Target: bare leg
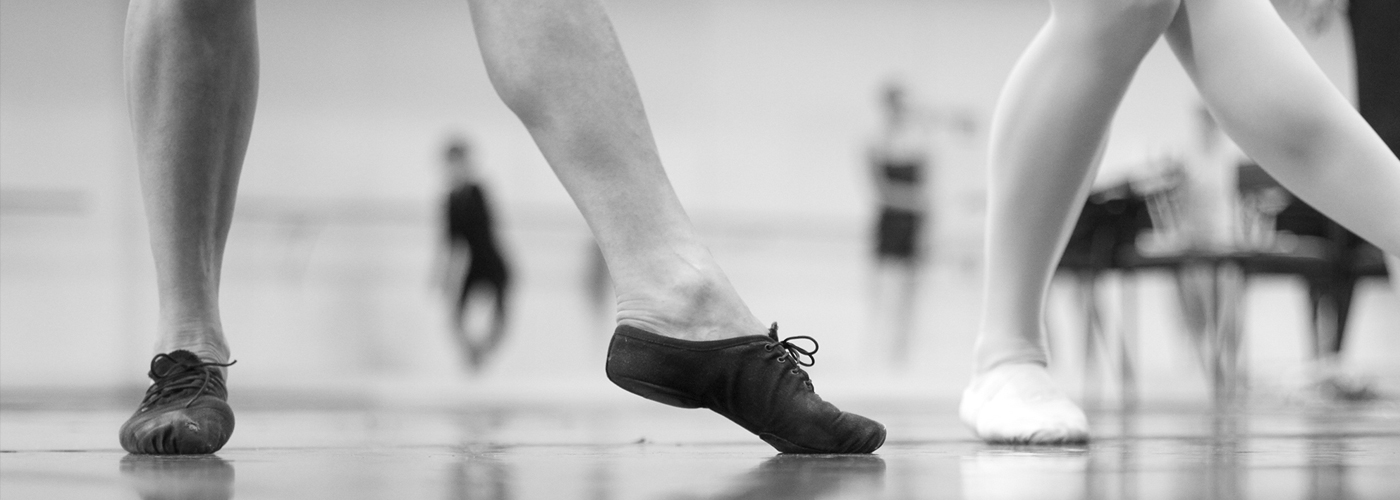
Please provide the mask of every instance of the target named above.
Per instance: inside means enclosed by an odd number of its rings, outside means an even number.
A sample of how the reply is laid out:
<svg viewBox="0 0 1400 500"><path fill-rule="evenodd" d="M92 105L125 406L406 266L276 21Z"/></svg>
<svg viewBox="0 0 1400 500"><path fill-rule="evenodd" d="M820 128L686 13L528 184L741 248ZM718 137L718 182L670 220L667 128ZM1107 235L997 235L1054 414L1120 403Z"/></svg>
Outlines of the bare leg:
<svg viewBox="0 0 1400 500"><path fill-rule="evenodd" d="M764 325L748 310L700 240L678 200L661 165L635 83L603 8L594 1L480 0L471 2L474 26L491 79L502 99L521 119L591 227L606 260L616 288L619 323L667 336L695 340L764 334Z"/></svg>
<svg viewBox="0 0 1400 500"><path fill-rule="evenodd" d="M237 184L252 125L257 89L257 52L253 2L133 0L129 7L126 40L126 73L129 102L157 276L160 307L158 353L184 348L210 361L226 362L230 353L219 322L218 291L222 258L232 214Z"/></svg>
<svg viewBox="0 0 1400 500"><path fill-rule="evenodd" d="M211 453L221 448L233 431L233 414L226 402L223 366L230 354L220 323L218 296L222 258L233 209L237 182L250 133L256 99L257 53L253 1L185 1L133 0L128 13L125 54L128 96L156 269L160 308L157 351L150 374L154 382L136 413L122 427L118 435L124 448L133 453L172 454Z"/></svg>
<svg viewBox="0 0 1400 500"><path fill-rule="evenodd" d="M922 277L922 266L918 256L913 258L896 260L890 263L891 270L896 273L891 307L889 344L886 349L889 354L888 359L897 371L904 371L909 364L908 354L910 350L911 331L914 326L915 307L919 290L919 282Z"/></svg>
<svg viewBox="0 0 1400 500"><path fill-rule="evenodd" d="M454 270L460 269L460 278L456 280L459 285L451 305L452 314L450 318L452 325L454 339L457 343L462 361L464 362L469 371L474 372L478 369L475 360L474 348L470 335L468 314L473 282L470 278L470 272L465 265L460 267L453 266Z"/></svg>
<svg viewBox="0 0 1400 500"><path fill-rule="evenodd" d="M790 339L778 340L776 326L768 332L747 308L697 236L662 168L638 91L607 16L597 0L474 0L471 5L477 37L493 86L527 129L589 224L613 276L618 300L618 327L611 340L606 367L609 379L624 389L657 402L688 408L705 407L729 418L781 451L804 453L869 453L884 443L885 431L879 423L842 411L817 396L798 356L807 351Z"/></svg>
<svg viewBox="0 0 1400 500"><path fill-rule="evenodd" d="M1225 132L1290 191L1393 256L1400 252L1400 161L1317 67L1266 0L1185 0L1167 33L1170 44Z"/></svg>
<svg viewBox="0 0 1400 500"><path fill-rule="evenodd" d="M1017 64L1000 99L992 127L984 308L976 350L974 378L964 396L961 411L964 421L986 440L1035 442L1081 440L1088 436L1083 414L1054 385L1045 370L1044 301L1051 277L1085 196L1103 146L1109 123L1140 61L1170 21L1177 4L1175 0L1125 2L1101 0L1053 0L1051 17Z"/></svg>
<svg viewBox="0 0 1400 500"><path fill-rule="evenodd" d="M892 374L906 370L908 365L907 355L915 310L915 306L921 267L910 257L878 256L870 277L871 335L865 341L871 353L866 362L876 365L873 369L887 368Z"/></svg>

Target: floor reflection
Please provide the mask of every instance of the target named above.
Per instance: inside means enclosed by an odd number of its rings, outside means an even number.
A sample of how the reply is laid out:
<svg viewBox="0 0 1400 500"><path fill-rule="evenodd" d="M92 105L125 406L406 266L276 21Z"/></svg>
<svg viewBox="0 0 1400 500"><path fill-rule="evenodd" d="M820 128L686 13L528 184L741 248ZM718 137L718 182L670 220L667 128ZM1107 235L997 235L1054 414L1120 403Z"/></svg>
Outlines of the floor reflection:
<svg viewBox="0 0 1400 500"><path fill-rule="evenodd" d="M449 482L449 498L453 500L507 500L513 498L511 487L513 480L513 474L508 464L485 453L463 453L461 462L452 467Z"/></svg>
<svg viewBox="0 0 1400 500"><path fill-rule="evenodd" d="M1345 441L1323 440L1311 440L1307 452L1310 459L1307 475L1307 484L1308 500L1348 500L1359 497L1350 487L1348 476L1349 468L1345 457L1352 451L1352 445Z"/></svg>
<svg viewBox="0 0 1400 500"><path fill-rule="evenodd" d="M1087 446L990 446L959 461L964 499L999 498L1078 499L1085 498L1090 459Z"/></svg>
<svg viewBox="0 0 1400 500"><path fill-rule="evenodd" d="M839 497L844 498L876 498L883 489L886 462L877 455L803 455L781 454L769 459L733 482L733 486L722 493L708 498L715 500L796 500Z"/></svg>
<svg viewBox="0 0 1400 500"><path fill-rule="evenodd" d="M121 459L119 468L122 476L130 487L144 500L226 500L233 498L235 473L232 464L216 456L167 456L127 455Z"/></svg>
<svg viewBox="0 0 1400 500"><path fill-rule="evenodd" d="M1302 451L1307 457L1306 482L1304 486L1308 500L1348 500L1368 497L1355 489L1352 471L1354 467L1349 458L1363 452L1365 445L1357 446L1365 441L1354 439L1339 439L1334 437L1314 436ZM1310 415L1306 422L1311 429L1329 429L1345 426L1349 416L1343 412L1330 412L1321 414ZM1400 478L1395 478L1396 474L1389 474L1396 484L1400 484ZM1400 424L1400 417L1392 416L1391 420ZM1391 472L1400 471L1398 467Z"/></svg>
<svg viewBox="0 0 1400 500"><path fill-rule="evenodd" d="M1222 499L1243 498L1245 469L1250 451L1248 436L1248 421L1233 412L1219 412L1211 415L1212 433L1206 442L1201 467L1183 467L1179 483L1185 495L1199 498ZM1198 491L1192 491L1193 486L1199 487Z"/></svg>
<svg viewBox="0 0 1400 500"><path fill-rule="evenodd" d="M4 413L0 436L0 498L84 499L89 498L198 499L264 498L277 499L335 498L339 499L420 498L453 500L575 498L593 500L670 499L944 499L1200 499L1339 500L1400 498L1400 407L1306 412L1285 408L1232 413L1175 409L1094 415L1096 440L1085 446L989 446L963 434L953 417L919 413L904 426L923 425L923 434L892 440L874 456L779 455L763 444L741 440L723 427L668 414L597 418L586 413L473 414L470 418L422 413L249 413L243 440L213 457L159 457L127 455L111 446L109 429L125 414ZM91 449L52 443L51 436L90 431Z"/></svg>

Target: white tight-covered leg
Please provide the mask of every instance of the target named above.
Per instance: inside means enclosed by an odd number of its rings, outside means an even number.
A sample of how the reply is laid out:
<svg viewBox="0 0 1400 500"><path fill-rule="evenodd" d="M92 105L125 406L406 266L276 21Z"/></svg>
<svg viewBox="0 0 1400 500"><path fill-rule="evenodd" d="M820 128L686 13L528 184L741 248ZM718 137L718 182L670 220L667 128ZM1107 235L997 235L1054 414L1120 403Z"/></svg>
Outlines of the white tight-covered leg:
<svg viewBox="0 0 1400 500"><path fill-rule="evenodd" d="M1053 0L1051 17L1018 62L1000 98L992 127L984 307L976 350L974 379L964 394L961 413L964 420L979 436L991 441L1030 442L1062 442L1088 439L1084 414L1058 389L1045 371L1047 360L1044 344L1043 305L1051 276L1077 212L1082 206L1110 122L1139 63L1171 20L1179 3L1175 0L1122 1L1118 0Z"/></svg>
<svg viewBox="0 0 1400 500"><path fill-rule="evenodd" d="M1167 32L1168 41L1224 130L1245 152L1300 198L1392 255L1400 254L1400 161L1325 76L1266 0L1185 0Z"/></svg>

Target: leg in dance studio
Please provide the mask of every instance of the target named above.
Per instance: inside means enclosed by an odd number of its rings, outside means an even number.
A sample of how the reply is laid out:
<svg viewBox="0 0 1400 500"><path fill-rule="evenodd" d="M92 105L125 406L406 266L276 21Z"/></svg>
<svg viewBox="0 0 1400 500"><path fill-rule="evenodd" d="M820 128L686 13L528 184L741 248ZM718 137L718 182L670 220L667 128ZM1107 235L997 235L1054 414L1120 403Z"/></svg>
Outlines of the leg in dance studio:
<svg viewBox="0 0 1400 500"><path fill-rule="evenodd" d="M992 127L983 314L976 346L974 376L962 398L959 415L978 437L991 442L1053 443L1084 441L1088 436L1085 414L1055 385L1046 370L1047 358L1042 314L1049 282L1096 169L1110 122L1138 65L1170 21L1177 6L1176 0L1117 1L1113 0L1052 0L1052 15L1016 65L999 100Z"/></svg>
<svg viewBox="0 0 1400 500"><path fill-rule="evenodd" d="M257 52L253 1L188 1L132 0L126 26L125 69L131 117L156 269L160 309L157 352L149 374L154 382L138 410L120 430L120 443L129 452L147 454L182 454L211 453L219 449L233 432L233 415L225 400L224 376L230 353L220 323L218 298L221 263L232 214L237 183L252 124L257 90Z"/></svg>
<svg viewBox="0 0 1400 500"><path fill-rule="evenodd" d="M453 323L454 335L460 351L462 360L467 364L467 368L474 372L478 370L476 349L469 334L469 320L468 315L470 298L474 287L481 280L473 274L474 270L469 267L465 272L453 304L453 312L451 319Z"/></svg>
<svg viewBox="0 0 1400 500"><path fill-rule="evenodd" d="M494 353L500 346L506 331L510 289L508 274L502 273L492 278L491 284L493 303L492 316L487 337L484 342L486 351Z"/></svg>
<svg viewBox="0 0 1400 500"><path fill-rule="evenodd" d="M1391 254L1400 253L1400 202L1392 194L1400 191L1400 163L1319 70L1266 1L1185 0L1178 12L1172 2L1147 2L1151 26L1109 31L1118 43L1102 42L1097 53L1081 47L1075 55L1094 54L1088 69L1081 68L1080 77L1090 79L1058 104L1076 109L1056 109L1053 99L1034 100L1024 75L1035 70L1052 78L1037 80L1046 93L1075 87L1061 86L1052 69L1038 68L1036 62L1056 61L1054 47L1056 21L1076 11L1058 5L1049 23L1020 64L1004 97L993 144L988 255L987 302L977 356L978 373L964 397L963 417L983 438L995 441L1053 441L1076 435L1085 436L1082 414L1045 377L1040 320L1044 293L1068 224L1051 225L1015 210L1021 200L1050 214L1072 213L1083 196L1087 175L1052 184L1050 174L1090 172L1098 143L1127 82L1135 66L1154 37L1163 11L1174 16L1167 34L1173 48L1224 129L1249 154L1299 196ZM1047 124L1056 120L1073 124L1057 134ZM1052 168L1039 175L1030 163L1051 163ZM1127 62L1103 51L1121 54L1138 53ZM1091 17L1102 19L1110 12L1102 8ZM1039 224L1059 231L1034 231Z"/></svg>
<svg viewBox="0 0 1400 500"><path fill-rule="evenodd" d="M1166 33L1172 48L1226 133L1247 153L1291 192L1391 255L1400 255L1400 170L1400 161L1319 69L1267 0L1186 0Z"/></svg>
<svg viewBox="0 0 1400 500"><path fill-rule="evenodd" d="M509 271L499 257L492 257L485 265L475 256L455 303L454 316L456 335L463 358L473 372L480 371L500 347L506 332L509 285ZM472 297L490 301L489 318L485 322L484 332L471 332L468 311L488 312L480 307L474 308L469 306Z"/></svg>
<svg viewBox="0 0 1400 500"><path fill-rule="evenodd" d="M606 366L609 379L631 392L672 406L711 408L783 451L869 453L883 443L885 429L874 421L839 410L817 397L797 355L806 355L798 344L776 338L776 327L768 330L749 310L697 236L662 167L637 88L607 16L597 0L474 0L471 5L474 26L491 81L505 103L517 114L589 224L615 281L619 323L610 347Z"/></svg>

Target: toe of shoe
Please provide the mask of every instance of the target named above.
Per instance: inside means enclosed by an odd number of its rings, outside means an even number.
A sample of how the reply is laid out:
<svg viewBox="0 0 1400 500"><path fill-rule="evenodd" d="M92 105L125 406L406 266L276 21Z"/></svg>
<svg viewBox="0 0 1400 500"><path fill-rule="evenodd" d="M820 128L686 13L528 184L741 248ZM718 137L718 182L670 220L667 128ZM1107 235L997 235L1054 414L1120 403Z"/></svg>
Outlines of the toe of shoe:
<svg viewBox="0 0 1400 500"><path fill-rule="evenodd" d="M872 420L868 422L872 424L864 433L864 438L854 442L854 446L850 447L845 453L867 454L872 453L881 447L885 442L887 435L886 427Z"/></svg>
<svg viewBox="0 0 1400 500"><path fill-rule="evenodd" d="M990 443L1011 444L1070 444L1087 442L1089 438L1087 418L1081 409L1067 399L1058 398L1044 401L1028 401L1017 399L994 399L981 406L974 415L964 415L965 422L971 417L970 424L979 438Z"/></svg>
<svg viewBox="0 0 1400 500"><path fill-rule="evenodd" d="M994 444L1054 445L1079 444L1088 442L1089 436L1087 432L1081 429L1062 427L1040 427L1014 430L1010 432L990 432L978 435L985 441Z"/></svg>
<svg viewBox="0 0 1400 500"><path fill-rule="evenodd" d="M886 428L878 422L863 416L849 413L844 413L848 419L847 426L850 437L840 453L865 454L872 453L884 444L887 434Z"/></svg>
<svg viewBox="0 0 1400 500"><path fill-rule="evenodd" d="M172 455L208 454L216 452L226 443L233 430L232 413L215 408L193 408L134 415L122 428L119 435L121 444L126 451L136 454Z"/></svg>
<svg viewBox="0 0 1400 500"><path fill-rule="evenodd" d="M986 419L980 421L976 429L978 436L989 443L1010 444L1068 444L1083 443L1089 440L1087 425L1083 420L1071 418L1055 418L1049 415L1024 415L1013 420L1007 419L996 420Z"/></svg>
<svg viewBox="0 0 1400 500"><path fill-rule="evenodd" d="M835 422L825 429L807 429L803 432L788 432L781 435L773 433L759 433L759 437L782 453L804 454L868 454L873 452L884 444L886 437L886 429L882 424L862 416L844 412Z"/></svg>

